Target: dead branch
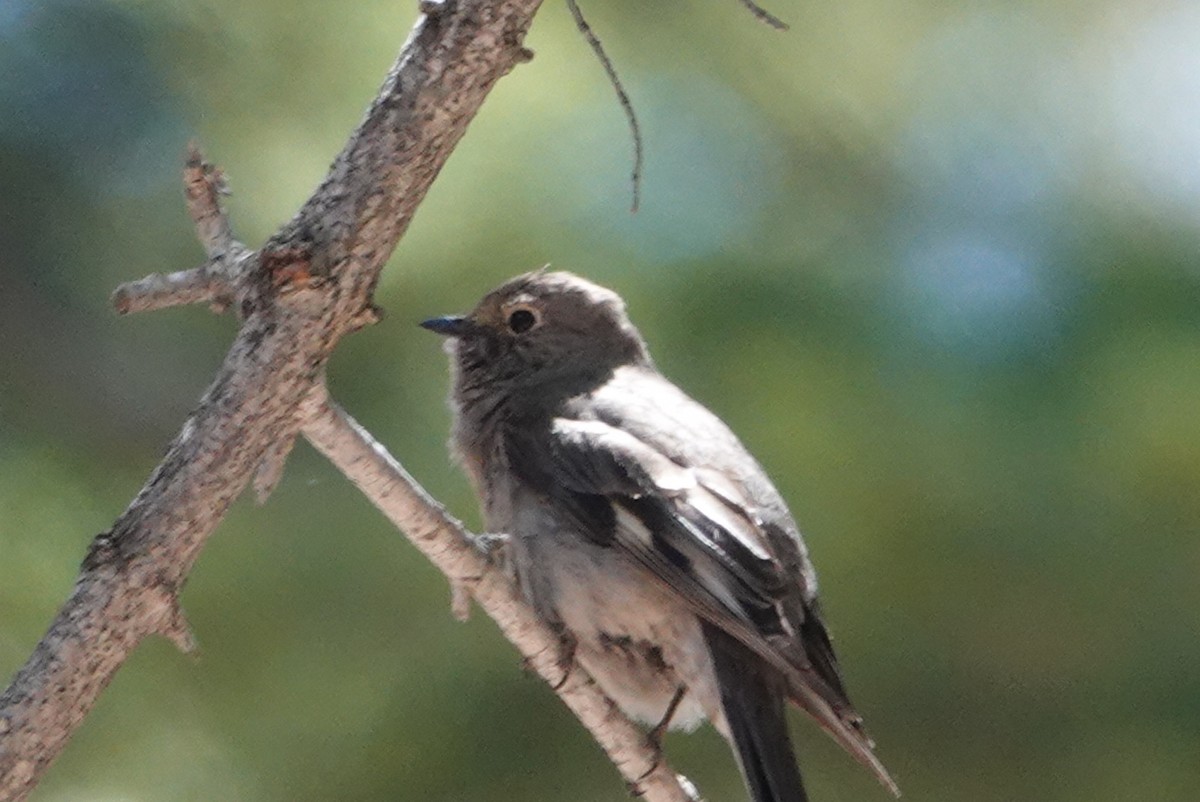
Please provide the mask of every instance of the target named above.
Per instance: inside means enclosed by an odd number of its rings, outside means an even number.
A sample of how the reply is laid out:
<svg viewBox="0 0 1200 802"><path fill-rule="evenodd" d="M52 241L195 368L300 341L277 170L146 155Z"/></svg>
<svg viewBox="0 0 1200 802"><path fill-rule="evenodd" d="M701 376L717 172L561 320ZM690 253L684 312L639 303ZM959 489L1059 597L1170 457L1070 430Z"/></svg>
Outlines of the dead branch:
<svg viewBox="0 0 1200 802"><path fill-rule="evenodd" d="M158 633L186 650L194 643L178 597L199 553L233 501L253 479L260 498L269 493L301 428L375 500L395 493L402 470L323 400L324 364L341 337L377 317L371 298L382 268L433 181L497 79L530 56L521 43L541 0L424 0L423 13L364 118L320 186L291 221L255 252L237 242L221 204L223 177L192 148L185 173L187 204L208 259L203 267L125 284L113 296L118 312L133 312L197 302L234 308L242 324L221 368L140 492L109 530L97 536L85 556L73 590L33 653L0 697L0 800L24 800L65 745L121 665L144 638ZM410 486L409 511L397 517L427 554L460 555L450 581L468 590L529 655L540 674L561 680L561 656L552 640L501 576L465 544L471 542L433 501ZM601 697L581 669L573 668L562 685L568 702L647 799L678 802L689 797L649 750L640 733ZM348 456L365 447L384 467Z"/></svg>
<svg viewBox="0 0 1200 802"><path fill-rule="evenodd" d="M311 399L310 414L302 428L304 436L342 472L448 578L457 598L469 594L525 657L527 665L543 678L595 737L636 795L653 800L695 801L695 792L684 778L675 776L648 742L644 733L628 720L579 665L574 665L562 641L527 606L513 582L468 532L436 502L372 436L327 397L319 386Z"/></svg>

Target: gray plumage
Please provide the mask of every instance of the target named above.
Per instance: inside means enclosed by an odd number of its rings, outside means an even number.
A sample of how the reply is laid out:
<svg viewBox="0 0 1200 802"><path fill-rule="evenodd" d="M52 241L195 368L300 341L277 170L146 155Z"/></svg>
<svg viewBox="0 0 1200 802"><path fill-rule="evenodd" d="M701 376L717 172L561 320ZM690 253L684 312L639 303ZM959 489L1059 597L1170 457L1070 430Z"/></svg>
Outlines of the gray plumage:
<svg viewBox="0 0 1200 802"><path fill-rule="evenodd" d="M522 590L540 615L574 641L575 657L628 715L653 725L661 723L677 690L685 690L669 724L689 729L707 717L731 744L754 802L800 802L806 799L784 718L785 699L798 705L894 793L899 793L879 760L847 695L818 604L816 577L797 526L764 471L722 421L659 374L617 294L570 274L541 271L517 277L485 296L469 316L432 319L421 325L448 336L453 376L453 449L480 497L488 529L509 534L511 555Z"/></svg>

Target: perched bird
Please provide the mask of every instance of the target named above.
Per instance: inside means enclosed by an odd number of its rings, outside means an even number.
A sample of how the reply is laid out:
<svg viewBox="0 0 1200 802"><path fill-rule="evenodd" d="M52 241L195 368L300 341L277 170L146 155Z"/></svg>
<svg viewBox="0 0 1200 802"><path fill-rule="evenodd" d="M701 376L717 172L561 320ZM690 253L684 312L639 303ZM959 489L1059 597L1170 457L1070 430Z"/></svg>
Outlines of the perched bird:
<svg viewBox="0 0 1200 802"><path fill-rule="evenodd" d="M508 534L509 556L522 591L540 615L571 642L574 657L629 716L658 727L692 728L706 717L730 743L754 802L802 802L806 797L785 720L785 701L796 703L897 796L897 788L878 759L847 694L818 603L816 576L796 524L765 472L722 421L658 373L618 294L568 273L539 271L514 278L485 296L470 314L429 319L421 325L447 337L452 367L453 451L479 494L488 531Z"/></svg>

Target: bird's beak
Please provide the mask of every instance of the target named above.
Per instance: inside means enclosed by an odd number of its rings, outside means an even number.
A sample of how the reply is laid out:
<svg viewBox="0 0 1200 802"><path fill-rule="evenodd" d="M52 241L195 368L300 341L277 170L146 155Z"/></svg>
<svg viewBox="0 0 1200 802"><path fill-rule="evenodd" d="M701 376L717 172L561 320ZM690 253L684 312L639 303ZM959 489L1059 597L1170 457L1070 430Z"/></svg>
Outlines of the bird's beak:
<svg viewBox="0 0 1200 802"><path fill-rule="evenodd" d="M470 318L461 316L444 316L426 320L418 324L423 328L444 336L453 337L462 337L475 330L476 325Z"/></svg>

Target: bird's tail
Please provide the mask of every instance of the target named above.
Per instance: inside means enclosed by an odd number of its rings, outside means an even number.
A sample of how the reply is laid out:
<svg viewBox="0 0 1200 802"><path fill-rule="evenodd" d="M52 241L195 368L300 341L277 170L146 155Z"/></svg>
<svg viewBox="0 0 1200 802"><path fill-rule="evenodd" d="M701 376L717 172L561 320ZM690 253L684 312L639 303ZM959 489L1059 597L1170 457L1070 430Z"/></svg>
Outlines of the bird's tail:
<svg viewBox="0 0 1200 802"><path fill-rule="evenodd" d="M712 657L729 739L754 802L808 802L789 735L785 713L785 691L782 680L765 671L758 656L732 636L705 622L704 632Z"/></svg>

